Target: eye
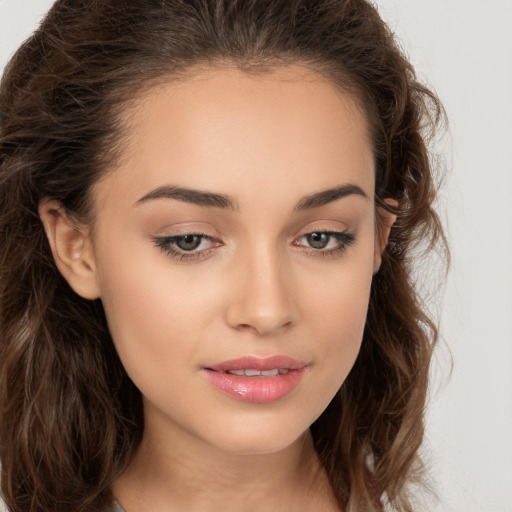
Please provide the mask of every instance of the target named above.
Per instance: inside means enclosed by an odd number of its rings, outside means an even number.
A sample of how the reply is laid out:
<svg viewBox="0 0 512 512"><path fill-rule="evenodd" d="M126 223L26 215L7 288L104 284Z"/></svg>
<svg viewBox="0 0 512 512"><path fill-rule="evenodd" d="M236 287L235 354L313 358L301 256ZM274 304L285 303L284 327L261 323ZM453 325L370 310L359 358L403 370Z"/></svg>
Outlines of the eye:
<svg viewBox="0 0 512 512"><path fill-rule="evenodd" d="M312 248L319 249L325 249L328 245L332 237L328 233L320 232L311 233L305 236L307 242Z"/></svg>
<svg viewBox="0 0 512 512"><path fill-rule="evenodd" d="M200 246L203 241L204 237L201 235L190 234L180 237L176 237L175 243L178 248L185 251L192 251L196 249Z"/></svg>
<svg viewBox="0 0 512 512"><path fill-rule="evenodd" d="M191 233L181 235L158 237L154 239L155 245L177 260L182 261L187 261L199 259L207 256L216 245L220 245L220 242L216 241L211 237L207 235L198 233Z"/></svg>
<svg viewBox="0 0 512 512"><path fill-rule="evenodd" d="M295 246L307 248L313 255L333 255L338 254L348 248L355 240L355 235L345 231L341 232L323 231L314 231L303 235L293 243Z"/></svg>

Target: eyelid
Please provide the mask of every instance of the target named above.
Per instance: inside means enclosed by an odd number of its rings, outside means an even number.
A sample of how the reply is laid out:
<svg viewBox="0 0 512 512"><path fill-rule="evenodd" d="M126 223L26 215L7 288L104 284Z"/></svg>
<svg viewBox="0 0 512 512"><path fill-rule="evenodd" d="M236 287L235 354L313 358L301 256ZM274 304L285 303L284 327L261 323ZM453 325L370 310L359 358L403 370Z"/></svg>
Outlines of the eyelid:
<svg viewBox="0 0 512 512"><path fill-rule="evenodd" d="M351 246L356 242L357 233L349 231L348 229L339 230L335 230L331 229L312 229L303 231L299 236L295 237L292 243L297 249L305 252L311 256L324 258L329 257L339 257ZM320 249L297 243L303 238L316 233L317 234L323 234L336 239L340 244L336 247L328 249L318 248Z"/></svg>
<svg viewBox="0 0 512 512"><path fill-rule="evenodd" d="M164 225L158 229L151 230L155 236L167 237L180 236L184 236L194 234L212 237L220 237L221 235L218 230L213 227L210 223L199 221L197 222L181 222L168 224Z"/></svg>
<svg viewBox="0 0 512 512"><path fill-rule="evenodd" d="M317 223L311 223L292 239L291 244L298 250L309 255L320 257L333 257L340 256L356 241L356 233L349 231L345 224L338 221L322 221ZM206 258L217 248L224 245L219 235L212 236L200 228L188 226L170 233L164 233L151 237L154 245L177 261L186 262L198 261ZM209 242L208 247L198 250L194 247L189 250L180 248L177 243L185 237L194 235L201 238L198 248L202 246L204 241ZM326 243L327 248L314 246L303 243L302 239L316 233L326 235L330 238ZM328 247L331 243L333 238L337 243L335 247ZM171 226L166 226L166 231ZM326 226L327 222L331 225Z"/></svg>
<svg viewBox="0 0 512 512"><path fill-rule="evenodd" d="M294 238L295 238L303 234L307 234L313 232L341 232L345 231L349 229L349 224L338 219L333 219L326 217L328 218L317 218L312 221L300 222L300 225L296 225L296 228Z"/></svg>
<svg viewBox="0 0 512 512"><path fill-rule="evenodd" d="M178 233L173 234L156 236L152 237L154 245L177 261L197 261L205 258L217 247L221 246L222 242L218 238L196 230L191 229L189 230L184 230ZM212 242L218 242L207 248L200 250L192 250L188 251L181 249L175 245L176 241L187 236L192 236L192 235L200 237L204 240Z"/></svg>

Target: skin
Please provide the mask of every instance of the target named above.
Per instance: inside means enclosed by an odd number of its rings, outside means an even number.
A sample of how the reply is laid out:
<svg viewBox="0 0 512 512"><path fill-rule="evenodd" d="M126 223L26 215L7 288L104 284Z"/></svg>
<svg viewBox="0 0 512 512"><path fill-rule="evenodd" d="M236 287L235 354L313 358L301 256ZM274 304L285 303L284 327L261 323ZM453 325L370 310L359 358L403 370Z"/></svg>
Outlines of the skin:
<svg viewBox="0 0 512 512"><path fill-rule="evenodd" d="M143 394L145 429L142 444L129 468L113 485L114 494L127 512L192 510L205 512L223 510L339 510L318 462L308 429L338 391L353 365L360 348L373 274L377 271L393 216L381 211L387 228L376 230L374 200L374 165L366 120L355 100L325 79L302 67L292 66L254 77L230 68L203 69L186 80L153 88L129 111L126 143L121 164L95 185L94 229L70 223L55 201L43 200L40 210L59 269L79 295L102 300L112 337L127 372ZM288 396L269 404L246 403L219 392L204 376L201 368L246 355L265 357L282 354L308 363L299 385ZM228 195L233 204L228 207L206 206L171 198L140 199L164 185ZM348 195L315 207L300 210L296 206L315 193L346 185L357 187L365 194ZM170 255L165 249L178 250L175 243L162 244L162 237L175 237L193 233L206 235L197 250ZM311 247L310 233L348 233L354 240L346 244L328 235L326 248Z"/></svg>

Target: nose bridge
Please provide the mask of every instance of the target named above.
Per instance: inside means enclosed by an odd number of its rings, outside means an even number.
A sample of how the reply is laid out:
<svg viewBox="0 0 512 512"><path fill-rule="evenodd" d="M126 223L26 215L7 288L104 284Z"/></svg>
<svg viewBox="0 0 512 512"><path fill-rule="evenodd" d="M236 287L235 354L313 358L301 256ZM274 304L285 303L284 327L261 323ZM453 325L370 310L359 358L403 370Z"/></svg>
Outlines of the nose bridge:
<svg viewBox="0 0 512 512"><path fill-rule="evenodd" d="M269 243L264 244L260 243L247 249L237 263L237 274L238 280L236 293L232 302L229 306L228 319L231 326L240 329L251 329L263 335L272 333L287 325L291 324L294 316L289 274L284 256L277 247Z"/></svg>

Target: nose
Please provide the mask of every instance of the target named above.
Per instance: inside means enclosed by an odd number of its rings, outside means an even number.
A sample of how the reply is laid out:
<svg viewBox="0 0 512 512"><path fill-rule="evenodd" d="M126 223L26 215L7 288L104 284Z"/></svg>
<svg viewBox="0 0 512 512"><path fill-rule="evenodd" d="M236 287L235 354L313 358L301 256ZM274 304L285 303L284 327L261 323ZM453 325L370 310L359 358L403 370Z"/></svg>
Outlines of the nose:
<svg viewBox="0 0 512 512"><path fill-rule="evenodd" d="M285 263L276 251L264 250L245 258L241 258L237 263L231 275L234 284L232 297L226 309L226 321L232 328L254 332L261 336L267 336L278 332L291 326L297 320L297 311L295 305L291 275Z"/></svg>

